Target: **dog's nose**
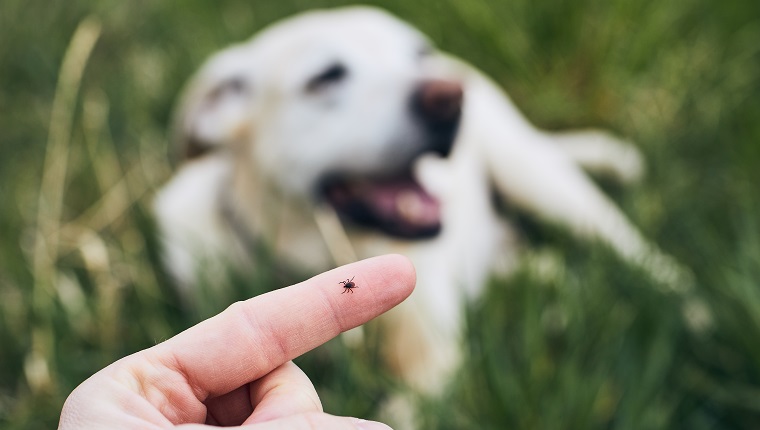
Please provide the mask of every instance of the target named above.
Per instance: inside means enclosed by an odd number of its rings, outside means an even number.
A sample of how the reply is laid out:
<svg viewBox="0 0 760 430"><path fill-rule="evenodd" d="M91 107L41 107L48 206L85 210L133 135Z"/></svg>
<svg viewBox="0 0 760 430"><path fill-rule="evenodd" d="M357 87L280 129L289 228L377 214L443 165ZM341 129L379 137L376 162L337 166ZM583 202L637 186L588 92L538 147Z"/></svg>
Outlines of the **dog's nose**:
<svg viewBox="0 0 760 430"><path fill-rule="evenodd" d="M428 80L420 83L412 96L412 107L415 114L422 122L427 135L425 150L437 153L444 157L448 156L453 146L461 115L463 98L463 88L459 82L444 80Z"/></svg>
<svg viewBox="0 0 760 430"><path fill-rule="evenodd" d="M414 96L414 107L418 114L425 120L435 123L444 123L458 120L461 112L463 93L462 85L458 82L443 80L430 80L420 84Z"/></svg>

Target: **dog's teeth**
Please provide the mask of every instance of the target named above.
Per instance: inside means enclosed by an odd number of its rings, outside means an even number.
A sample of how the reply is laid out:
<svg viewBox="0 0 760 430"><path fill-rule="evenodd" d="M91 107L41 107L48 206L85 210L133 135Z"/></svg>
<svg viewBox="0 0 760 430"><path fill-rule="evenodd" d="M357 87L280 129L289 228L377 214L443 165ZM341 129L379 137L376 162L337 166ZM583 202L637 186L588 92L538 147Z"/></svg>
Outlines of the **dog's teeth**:
<svg viewBox="0 0 760 430"><path fill-rule="evenodd" d="M418 194L412 191L405 191L398 194L396 201L396 208L400 215L405 219L413 222L419 220L424 214L424 204Z"/></svg>

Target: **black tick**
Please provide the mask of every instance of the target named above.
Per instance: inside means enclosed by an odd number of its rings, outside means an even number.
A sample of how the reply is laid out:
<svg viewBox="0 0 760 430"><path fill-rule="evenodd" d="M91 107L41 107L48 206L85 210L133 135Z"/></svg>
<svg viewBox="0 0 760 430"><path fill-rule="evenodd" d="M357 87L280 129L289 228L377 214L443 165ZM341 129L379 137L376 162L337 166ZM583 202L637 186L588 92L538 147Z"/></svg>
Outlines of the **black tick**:
<svg viewBox="0 0 760 430"><path fill-rule="evenodd" d="M350 278L352 279L347 279L344 281L340 281L339 284L343 284L344 291L341 294L348 292L353 293L352 289L358 288L358 287L353 281L354 277Z"/></svg>

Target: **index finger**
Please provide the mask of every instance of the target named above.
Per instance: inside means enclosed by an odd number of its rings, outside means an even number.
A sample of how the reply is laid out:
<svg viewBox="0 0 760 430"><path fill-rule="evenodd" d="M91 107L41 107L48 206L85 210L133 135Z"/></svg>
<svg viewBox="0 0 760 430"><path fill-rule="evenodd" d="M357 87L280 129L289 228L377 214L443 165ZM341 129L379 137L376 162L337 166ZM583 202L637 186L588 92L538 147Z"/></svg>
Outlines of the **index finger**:
<svg viewBox="0 0 760 430"><path fill-rule="evenodd" d="M318 275L301 283L234 304L220 314L189 329L156 347L157 358L165 365L178 371L183 375L199 400L223 394L263 376L282 364L326 342L342 332L360 325L389 310L410 295L415 285L416 275L411 262L405 257L398 255L386 255L349 264ZM345 294L341 282L352 278L356 288Z"/></svg>

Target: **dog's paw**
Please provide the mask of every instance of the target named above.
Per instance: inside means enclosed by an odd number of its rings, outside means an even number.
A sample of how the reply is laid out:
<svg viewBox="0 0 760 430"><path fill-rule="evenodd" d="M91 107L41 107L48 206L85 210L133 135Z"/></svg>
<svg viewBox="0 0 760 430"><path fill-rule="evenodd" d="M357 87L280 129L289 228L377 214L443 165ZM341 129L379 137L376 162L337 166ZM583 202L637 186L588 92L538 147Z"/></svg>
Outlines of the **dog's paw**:
<svg viewBox="0 0 760 430"><path fill-rule="evenodd" d="M562 133L555 133L550 135L552 139L556 143L558 148L585 170L590 173L610 178L622 184L630 184L639 181L643 176L645 169L645 161L640 151L634 144L620 139L606 132L595 130L587 130Z"/></svg>

